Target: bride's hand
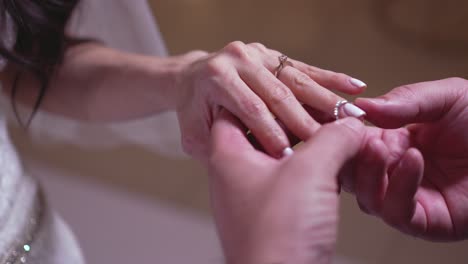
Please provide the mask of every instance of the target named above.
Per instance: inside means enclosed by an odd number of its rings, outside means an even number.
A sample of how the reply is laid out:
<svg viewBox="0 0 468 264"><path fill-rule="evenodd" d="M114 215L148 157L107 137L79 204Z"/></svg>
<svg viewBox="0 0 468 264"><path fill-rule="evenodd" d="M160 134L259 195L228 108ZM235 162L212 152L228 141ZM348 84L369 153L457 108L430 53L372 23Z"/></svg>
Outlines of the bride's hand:
<svg viewBox="0 0 468 264"><path fill-rule="evenodd" d="M260 43L246 44L239 42L233 42L218 52L210 54L197 52L184 55L196 59L191 59L192 63L186 64L181 71L177 84L179 97L177 110L182 133L182 139L184 150L193 156L200 158L206 157L208 150L208 141L213 118L221 108L225 108L242 121L251 131L270 155L279 157L290 144L285 133L275 120L275 116L294 134L302 140L308 139L320 126L308 113L301 104L304 104L316 110L327 113L332 117L336 102L344 99L329 90L331 89L349 94L357 94L362 92L366 85L362 82L343 74L320 69L295 60L288 60L276 77L275 72L280 64L279 58L281 53L267 48ZM350 115L358 116L365 113L349 104L344 110Z"/></svg>

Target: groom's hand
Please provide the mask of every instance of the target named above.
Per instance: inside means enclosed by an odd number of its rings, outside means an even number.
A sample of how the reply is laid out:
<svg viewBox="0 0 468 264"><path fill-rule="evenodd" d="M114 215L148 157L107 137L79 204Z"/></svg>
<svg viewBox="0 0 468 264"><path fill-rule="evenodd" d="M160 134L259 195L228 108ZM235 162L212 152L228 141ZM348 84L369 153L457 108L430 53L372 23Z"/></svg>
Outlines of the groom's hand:
<svg viewBox="0 0 468 264"><path fill-rule="evenodd" d="M344 182L356 195L358 200L365 211L379 216L388 223L402 231L412 235L432 240L459 240L468 238L468 81L460 78L453 78L444 80L414 84L396 88L385 95L376 99L357 99L356 104L367 112L370 121L386 129L372 128L373 138L367 146L358 160L357 170L353 177L347 177ZM385 161L387 168L371 165ZM388 129L402 127L396 130Z"/></svg>
<svg viewBox="0 0 468 264"><path fill-rule="evenodd" d="M213 210L226 257L228 263L329 263L333 253L336 238L338 215L338 192L337 175L343 166L359 152L364 138L364 127L360 121L351 118L325 125L307 142L305 143L291 156L278 160L254 149L245 137L245 131L240 123L225 111L216 121L213 128L212 155L209 166Z"/></svg>

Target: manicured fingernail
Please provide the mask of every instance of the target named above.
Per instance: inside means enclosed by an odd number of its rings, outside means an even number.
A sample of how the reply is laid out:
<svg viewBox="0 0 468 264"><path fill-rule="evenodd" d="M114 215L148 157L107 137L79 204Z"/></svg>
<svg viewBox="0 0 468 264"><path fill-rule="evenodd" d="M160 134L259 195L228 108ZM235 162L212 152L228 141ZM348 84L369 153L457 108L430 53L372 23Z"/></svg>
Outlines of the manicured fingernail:
<svg viewBox="0 0 468 264"><path fill-rule="evenodd" d="M282 153L283 157L288 157L293 155L294 154L294 150L292 148L288 147L284 149Z"/></svg>
<svg viewBox="0 0 468 264"><path fill-rule="evenodd" d="M361 118L365 116L366 114L367 113L360 108L355 105L350 103L346 103L343 107L343 109L347 116L353 116L351 117Z"/></svg>
<svg viewBox="0 0 468 264"><path fill-rule="evenodd" d="M367 86L367 84L360 80L359 79L351 78L350 81L350 83L354 86L358 88L363 88Z"/></svg>

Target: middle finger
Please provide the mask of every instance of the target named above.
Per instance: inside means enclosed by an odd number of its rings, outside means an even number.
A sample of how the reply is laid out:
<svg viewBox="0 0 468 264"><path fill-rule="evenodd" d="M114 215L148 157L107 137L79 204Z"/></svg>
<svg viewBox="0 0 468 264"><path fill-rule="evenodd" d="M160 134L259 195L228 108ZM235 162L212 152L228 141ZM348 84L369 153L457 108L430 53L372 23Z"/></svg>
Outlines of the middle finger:
<svg viewBox="0 0 468 264"><path fill-rule="evenodd" d="M281 120L284 125L294 134L303 140L307 139L321 126L307 112L288 87L274 76L269 70L261 65L255 71L251 68L241 70L239 73L243 79L258 96L262 98L274 115Z"/></svg>

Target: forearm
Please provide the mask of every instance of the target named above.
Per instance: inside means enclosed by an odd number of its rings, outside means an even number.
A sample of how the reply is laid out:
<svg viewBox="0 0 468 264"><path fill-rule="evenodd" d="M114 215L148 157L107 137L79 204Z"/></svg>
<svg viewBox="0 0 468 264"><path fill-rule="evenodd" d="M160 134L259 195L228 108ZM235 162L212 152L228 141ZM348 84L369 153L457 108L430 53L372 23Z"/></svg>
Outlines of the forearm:
<svg viewBox="0 0 468 264"><path fill-rule="evenodd" d="M64 61L52 78L41 106L44 110L75 119L94 122L106 122L145 117L160 112L176 108L179 92L176 86L177 78L183 66L191 62L185 57L158 58L125 53L108 48L96 43L86 43L74 46L67 51ZM32 105L37 98L37 89L30 89L34 85L38 85L31 76L26 76L21 80L20 85L29 87L20 87L18 95L22 102Z"/></svg>

